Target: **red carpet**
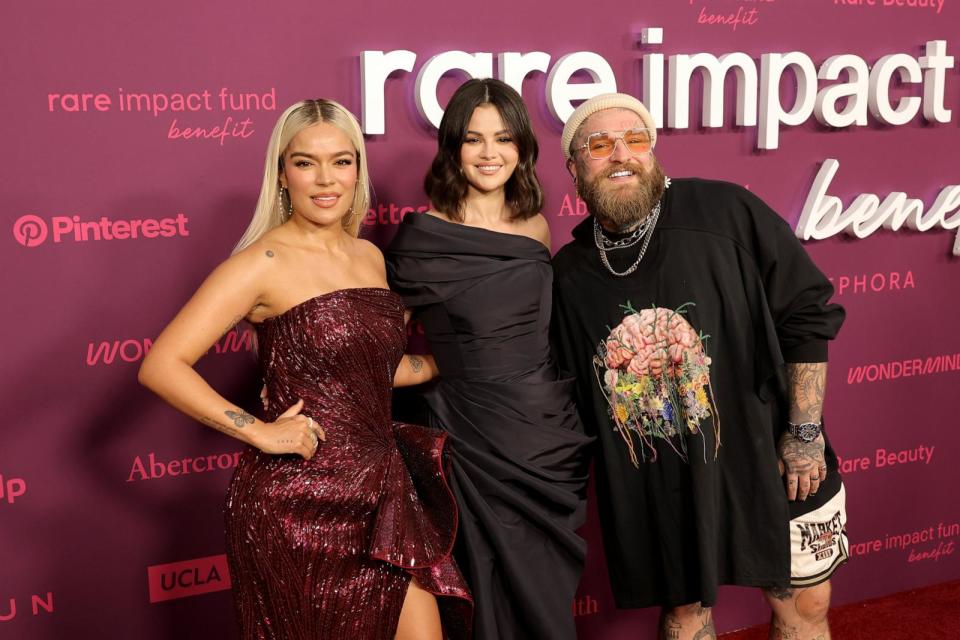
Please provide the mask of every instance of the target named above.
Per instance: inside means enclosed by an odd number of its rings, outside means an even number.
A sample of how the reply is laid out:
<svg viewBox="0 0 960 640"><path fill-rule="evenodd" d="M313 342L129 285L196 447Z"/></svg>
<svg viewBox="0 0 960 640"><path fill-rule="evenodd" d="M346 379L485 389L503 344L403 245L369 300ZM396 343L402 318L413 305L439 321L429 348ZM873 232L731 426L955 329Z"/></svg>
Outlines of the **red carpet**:
<svg viewBox="0 0 960 640"><path fill-rule="evenodd" d="M960 640L960 580L838 607L830 612L831 636L836 640L941 640ZM767 640L768 628L767 624L721 635L726 640Z"/></svg>

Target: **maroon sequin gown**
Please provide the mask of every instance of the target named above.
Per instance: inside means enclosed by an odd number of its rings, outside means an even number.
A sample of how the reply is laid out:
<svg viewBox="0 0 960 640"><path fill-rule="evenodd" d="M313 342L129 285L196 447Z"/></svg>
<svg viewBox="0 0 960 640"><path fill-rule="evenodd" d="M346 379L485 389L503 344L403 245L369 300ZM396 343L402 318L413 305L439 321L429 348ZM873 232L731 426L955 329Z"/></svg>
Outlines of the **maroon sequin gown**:
<svg viewBox="0 0 960 640"><path fill-rule="evenodd" d="M226 506L227 555L243 639L340 640L393 639L411 576L425 589L436 594L447 637L468 637L471 606L470 594L450 554L457 526L456 506L446 481L442 462L444 433L390 420L392 378L406 345L401 298L384 288L343 289L314 297L256 326L261 364L269 396L268 420L272 420L301 397L305 402L302 413L313 418L325 431L326 439L309 462L295 455L269 455L250 447L244 452L230 484Z"/></svg>

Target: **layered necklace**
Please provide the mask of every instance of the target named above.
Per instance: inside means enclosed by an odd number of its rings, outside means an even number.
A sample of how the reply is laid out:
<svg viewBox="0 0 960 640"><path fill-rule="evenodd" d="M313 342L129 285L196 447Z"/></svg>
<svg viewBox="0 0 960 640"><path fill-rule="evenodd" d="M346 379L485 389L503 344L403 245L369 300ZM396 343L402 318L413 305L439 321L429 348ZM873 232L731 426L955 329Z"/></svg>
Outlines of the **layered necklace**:
<svg viewBox="0 0 960 640"><path fill-rule="evenodd" d="M593 220L595 245L599 251L601 261L607 270L616 277L623 277L635 272L646 252L660 213L662 199L636 228L633 232L620 240L611 240L604 235L601 225L594 216ZM612 267L608 259L607 252L617 250L629 248L643 242L637 259L626 271L618 272Z"/></svg>
<svg viewBox="0 0 960 640"><path fill-rule="evenodd" d="M601 261L607 270L616 277L623 277L635 272L646 252L660 213L663 199L661 195L661 199L645 218L629 235L618 240L611 240L604 235L602 228L595 215L593 220L595 245L599 252ZM612 267L607 256L607 252L631 247L643 242L638 256L635 261L626 271L618 272ZM670 188L672 180L668 177L664 177L664 191Z"/></svg>

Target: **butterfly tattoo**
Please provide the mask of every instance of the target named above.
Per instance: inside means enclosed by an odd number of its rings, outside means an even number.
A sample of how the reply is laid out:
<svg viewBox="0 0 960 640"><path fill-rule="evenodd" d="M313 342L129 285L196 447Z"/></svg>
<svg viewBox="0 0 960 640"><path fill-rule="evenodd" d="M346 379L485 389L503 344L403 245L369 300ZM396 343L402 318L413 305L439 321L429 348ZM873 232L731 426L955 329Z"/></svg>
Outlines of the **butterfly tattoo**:
<svg viewBox="0 0 960 640"><path fill-rule="evenodd" d="M248 424L252 424L256 421L254 417L244 411L236 412L231 410L227 410L224 412L227 417L231 419L236 427L241 428Z"/></svg>

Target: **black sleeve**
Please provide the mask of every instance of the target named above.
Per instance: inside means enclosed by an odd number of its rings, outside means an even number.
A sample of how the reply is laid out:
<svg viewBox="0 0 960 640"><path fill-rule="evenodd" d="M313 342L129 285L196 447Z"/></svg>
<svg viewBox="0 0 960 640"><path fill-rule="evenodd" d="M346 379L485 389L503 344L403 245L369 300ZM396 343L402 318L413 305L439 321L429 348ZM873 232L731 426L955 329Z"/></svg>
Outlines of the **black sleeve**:
<svg viewBox="0 0 960 640"><path fill-rule="evenodd" d="M773 320L781 352L785 362L827 362L827 342L835 338L845 318L845 311L839 304L829 303L834 291L832 284L813 262L786 222L761 201L751 194L750 203L759 233L756 256L768 306Z"/></svg>

